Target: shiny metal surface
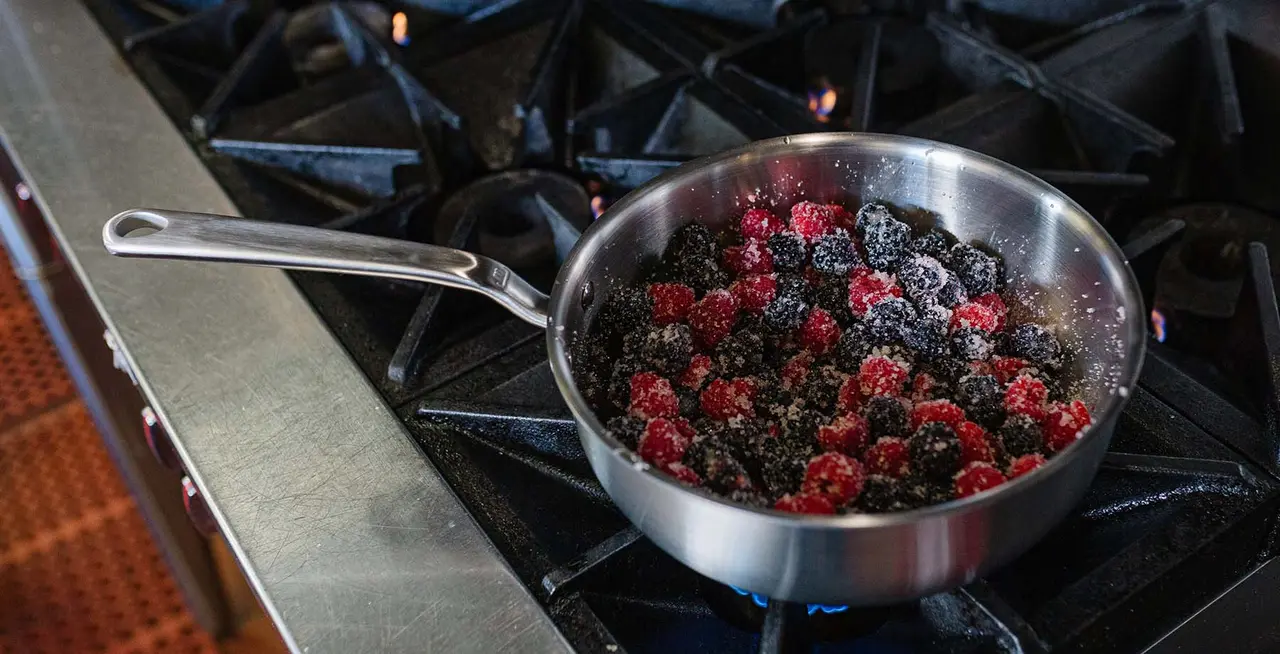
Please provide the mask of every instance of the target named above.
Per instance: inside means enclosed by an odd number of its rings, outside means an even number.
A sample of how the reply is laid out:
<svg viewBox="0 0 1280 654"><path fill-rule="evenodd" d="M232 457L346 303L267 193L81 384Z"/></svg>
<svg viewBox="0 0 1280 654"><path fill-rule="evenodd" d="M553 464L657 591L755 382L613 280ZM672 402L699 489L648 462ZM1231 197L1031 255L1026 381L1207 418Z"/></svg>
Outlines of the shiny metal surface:
<svg viewBox="0 0 1280 654"><path fill-rule="evenodd" d="M289 269L336 272L422 281L478 292L495 300L520 318L545 328L548 297L494 259L455 249L381 237L277 223L245 220L216 215L153 209L131 209L117 214L104 225L102 239L107 250L117 256L229 262Z"/></svg>
<svg viewBox="0 0 1280 654"><path fill-rule="evenodd" d="M527 590L512 573L429 462L420 455L397 420L282 272L264 269L115 259L102 249L103 216L136 206L178 206L221 214L234 213L234 207L81 5L71 0L0 0L0 131L70 261L139 378L141 388L167 428L186 466L262 601L293 650L310 654L371 652L568 652L569 646Z"/></svg>

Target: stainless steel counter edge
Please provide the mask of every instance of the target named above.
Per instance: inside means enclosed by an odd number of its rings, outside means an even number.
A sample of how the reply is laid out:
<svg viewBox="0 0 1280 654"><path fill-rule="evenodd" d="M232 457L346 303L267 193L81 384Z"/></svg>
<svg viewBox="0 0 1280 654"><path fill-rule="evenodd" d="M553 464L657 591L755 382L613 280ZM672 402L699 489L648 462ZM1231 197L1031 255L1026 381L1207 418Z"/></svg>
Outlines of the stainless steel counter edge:
<svg viewBox="0 0 1280 654"><path fill-rule="evenodd" d="M113 259L101 248L100 226L115 212L139 205L235 214L234 207L83 7L71 0L0 0L0 132L77 274L124 349L144 391L170 429L180 453L255 588L291 648L300 652L533 652L570 650L567 642L508 567L430 463L417 452L398 421L282 272L241 267Z"/></svg>

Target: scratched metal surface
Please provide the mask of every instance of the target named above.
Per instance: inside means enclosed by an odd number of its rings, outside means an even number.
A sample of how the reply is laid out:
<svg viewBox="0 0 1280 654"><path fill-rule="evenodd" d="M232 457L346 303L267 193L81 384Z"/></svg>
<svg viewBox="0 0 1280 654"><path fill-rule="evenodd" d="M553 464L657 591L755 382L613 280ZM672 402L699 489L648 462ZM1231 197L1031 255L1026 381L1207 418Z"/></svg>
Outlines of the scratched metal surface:
<svg viewBox="0 0 1280 654"><path fill-rule="evenodd" d="M80 5L72 0L0 0L0 130L104 318L123 344L146 393L171 430L192 476L210 501L222 527L264 603L293 649L302 652L533 652L569 650L567 643L502 560L433 468L414 450L402 427L282 273L264 269L109 258L101 246L100 227L114 212L141 205L235 214L230 203Z"/></svg>

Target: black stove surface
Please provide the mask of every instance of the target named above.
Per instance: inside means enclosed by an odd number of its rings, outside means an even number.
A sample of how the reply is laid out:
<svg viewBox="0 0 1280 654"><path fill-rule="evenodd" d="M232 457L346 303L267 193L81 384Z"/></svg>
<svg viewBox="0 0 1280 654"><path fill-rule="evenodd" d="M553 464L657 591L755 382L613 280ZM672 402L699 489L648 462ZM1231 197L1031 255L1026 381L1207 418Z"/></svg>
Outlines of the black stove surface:
<svg viewBox="0 0 1280 654"><path fill-rule="evenodd" d="M613 507L589 468L546 364L541 333L473 295L403 282L303 273L292 277L573 644L582 651L1038 652L1131 651L1272 650L1280 646L1276 518L1280 497L1280 441L1275 390L1280 367L1280 325L1269 253L1280 244L1280 126L1280 7L1265 0L1179 1L857 0L775 3L419 0L399 3L244 0L84 0L247 217L321 226L467 248L501 259L545 290L576 236L615 197L682 161L761 138L822 130L890 131L957 143L1026 167L1080 200L1124 245L1152 308L1151 347L1139 386L1117 428L1110 456L1077 512L1029 553L981 581L907 605L874 609L788 605L714 583L684 568L643 539Z"/></svg>

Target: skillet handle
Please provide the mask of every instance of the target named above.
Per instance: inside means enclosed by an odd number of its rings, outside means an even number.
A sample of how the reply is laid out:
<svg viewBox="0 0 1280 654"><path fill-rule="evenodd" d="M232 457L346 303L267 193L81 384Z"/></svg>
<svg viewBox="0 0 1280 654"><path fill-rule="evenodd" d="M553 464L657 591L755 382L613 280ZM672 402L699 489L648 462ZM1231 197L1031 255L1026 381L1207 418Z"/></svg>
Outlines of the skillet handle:
<svg viewBox="0 0 1280 654"><path fill-rule="evenodd" d="M249 220L211 214L149 209L131 209L112 217L103 228L103 241L107 250L115 256L228 262L287 269L337 272L420 281L478 292L492 298L520 318L539 327L547 326L549 298L504 265L489 258L456 249L317 228Z"/></svg>

